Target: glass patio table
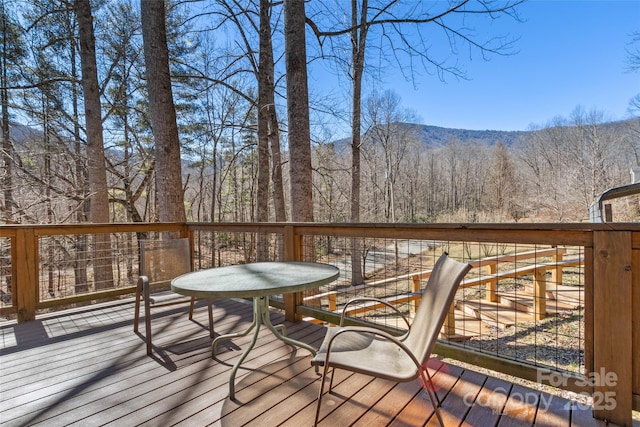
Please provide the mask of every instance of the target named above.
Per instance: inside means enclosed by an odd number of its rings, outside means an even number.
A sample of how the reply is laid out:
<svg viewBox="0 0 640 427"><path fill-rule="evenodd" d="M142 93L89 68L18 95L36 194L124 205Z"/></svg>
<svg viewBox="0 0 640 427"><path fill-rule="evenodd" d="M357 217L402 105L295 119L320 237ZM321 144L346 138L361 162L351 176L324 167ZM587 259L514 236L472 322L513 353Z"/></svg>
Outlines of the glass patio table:
<svg viewBox="0 0 640 427"><path fill-rule="evenodd" d="M211 268L185 274L173 279L170 285L173 291L183 295L202 298L253 298L253 321L245 331L227 334L216 337L212 343L212 357L215 357L217 344L221 341L243 336L254 330L252 341L235 364L231 371L229 386L229 398L235 399L235 375L240 366L256 343L261 325L265 325L278 339L290 345L306 349L315 355L317 350L305 343L287 337L285 325L272 325L269 314L269 297L274 295L297 292L321 286L337 279L339 275L339 269L333 265L311 262L259 262L253 263Z"/></svg>

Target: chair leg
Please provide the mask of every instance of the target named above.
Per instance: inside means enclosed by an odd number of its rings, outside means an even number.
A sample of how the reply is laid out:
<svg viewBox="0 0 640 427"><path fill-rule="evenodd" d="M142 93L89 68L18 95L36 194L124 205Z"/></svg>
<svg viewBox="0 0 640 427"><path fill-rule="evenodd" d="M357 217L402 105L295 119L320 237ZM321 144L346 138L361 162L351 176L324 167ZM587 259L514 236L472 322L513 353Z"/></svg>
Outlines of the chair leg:
<svg viewBox="0 0 640 427"><path fill-rule="evenodd" d="M424 371L426 373L428 381L431 386L434 391L435 389L432 379L428 371L429 370L425 368ZM438 406L441 406L442 403L438 397L436 392L436 394L434 394L437 401Z"/></svg>
<svg viewBox="0 0 640 427"><path fill-rule="evenodd" d="M209 325L210 337L214 339L214 326L213 317L212 300L208 298L207 303L208 307Z"/></svg>
<svg viewBox="0 0 640 427"><path fill-rule="evenodd" d="M440 425L443 427L445 426L440 410L441 403L439 399L435 393L435 388L430 376L426 370L420 372L421 377L424 389L425 389L434 409L435 413ZM427 373L426 378L424 373Z"/></svg>
<svg viewBox="0 0 640 427"><path fill-rule="evenodd" d="M333 368L331 372L331 375L330 380L328 393L330 393L332 391L333 385L334 376L335 372L335 368Z"/></svg>
<svg viewBox="0 0 640 427"><path fill-rule="evenodd" d="M144 301L145 307L145 327L146 349L147 355L152 356L152 338L151 323L150 292L148 286L143 286Z"/></svg>
<svg viewBox="0 0 640 427"><path fill-rule="evenodd" d="M135 302L134 323L134 332L137 333L139 329L139 320L140 300L141 298L142 286L139 279L136 287Z"/></svg>
<svg viewBox="0 0 640 427"><path fill-rule="evenodd" d="M321 406L322 398L324 390L324 385L328 369L328 363L325 362L321 379L321 382L317 401L316 414L315 412L314 427L317 427ZM333 376L332 374L332 378L333 380Z"/></svg>

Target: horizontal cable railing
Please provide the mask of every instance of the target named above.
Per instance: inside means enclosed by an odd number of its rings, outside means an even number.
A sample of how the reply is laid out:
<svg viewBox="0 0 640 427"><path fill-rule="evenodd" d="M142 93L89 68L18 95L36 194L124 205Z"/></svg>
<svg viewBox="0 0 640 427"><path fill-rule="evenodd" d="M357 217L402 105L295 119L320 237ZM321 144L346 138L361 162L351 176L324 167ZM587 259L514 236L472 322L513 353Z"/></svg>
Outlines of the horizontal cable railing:
<svg viewBox="0 0 640 427"><path fill-rule="evenodd" d="M328 286L305 294L303 306L335 315L341 314L346 303L353 298L374 297L394 306L405 316L411 319L433 266L439 255L445 251L458 260L472 263L473 267L461 285L442 332L440 339L462 347L536 366L542 366L578 374L584 374L584 275L582 247L553 247L546 245L535 245L424 240L376 239L358 239L358 258L363 279L353 283L352 239L328 236L320 239L329 242L326 246L314 244L317 261L333 264L341 269L341 278ZM394 329L401 330L406 326L401 316L381 303L367 301L363 304L350 306L344 313L348 316ZM332 248L320 254L319 247Z"/></svg>

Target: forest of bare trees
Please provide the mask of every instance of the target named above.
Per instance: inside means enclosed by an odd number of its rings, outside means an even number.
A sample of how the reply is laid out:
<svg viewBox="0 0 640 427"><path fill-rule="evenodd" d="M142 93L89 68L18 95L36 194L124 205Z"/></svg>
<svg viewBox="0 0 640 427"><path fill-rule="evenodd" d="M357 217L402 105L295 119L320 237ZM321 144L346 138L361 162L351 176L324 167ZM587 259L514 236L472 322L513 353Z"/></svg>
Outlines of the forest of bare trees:
<svg viewBox="0 0 640 427"><path fill-rule="evenodd" d="M458 26L457 15L466 13L487 21L501 15L518 20L518 0L437 2L425 11L414 2L353 0L329 1L206 0L195 2L136 0L34 0L27 2L0 0L0 96L2 115L0 223L10 223L193 221L441 222L586 221L590 204L605 190L630 183L630 170L640 164L640 112L625 122L610 123L604 112L577 107L569 117L556 117L521 135L515 143L452 138L445 144L433 144L419 132L416 116L390 87L362 88L362 74L384 72L369 67L369 62L399 67L395 59L411 54L415 69L403 69L409 79L422 68L437 76L465 74L450 58L431 57L420 44L405 44L409 37L436 23L435 30L483 56L512 54L514 39L489 36L486 41ZM306 64L323 62L348 82L341 99L308 90ZM636 222L640 217L637 200L626 200L615 220ZM629 49L629 69L638 73L638 50ZM375 45L376 40L383 31L389 46Z"/></svg>

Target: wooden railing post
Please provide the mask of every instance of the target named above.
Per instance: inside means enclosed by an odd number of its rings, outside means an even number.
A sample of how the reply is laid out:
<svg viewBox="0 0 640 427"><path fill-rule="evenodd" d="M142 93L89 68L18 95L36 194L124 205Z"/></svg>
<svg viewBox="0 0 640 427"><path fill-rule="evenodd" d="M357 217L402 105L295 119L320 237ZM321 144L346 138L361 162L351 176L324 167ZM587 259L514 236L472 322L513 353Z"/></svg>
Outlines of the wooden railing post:
<svg viewBox="0 0 640 427"><path fill-rule="evenodd" d="M301 260L302 248L302 236L296 234L294 226L290 225L286 225L284 228L284 261L297 261ZM302 304L302 293L293 293L283 295L285 310L285 320L293 322L303 319L301 315L297 314L296 309L297 305Z"/></svg>
<svg viewBox="0 0 640 427"><path fill-rule="evenodd" d="M17 318L18 322L34 320L36 315L36 307L38 299L38 241L34 228L21 228L17 230L15 243L16 247L16 252L20 255L15 258L17 275L14 287L17 299Z"/></svg>
<svg viewBox="0 0 640 427"><path fill-rule="evenodd" d="M564 252L567 250L565 249L561 251L559 249L556 254L552 256L552 263L556 265L551 271L551 284L562 284L563 280L563 267L557 264L562 263Z"/></svg>
<svg viewBox="0 0 640 427"><path fill-rule="evenodd" d="M632 376L633 380L632 388L633 396L633 406L635 411L640 411L640 251L635 244L632 253L632 270L633 274L632 293L632 328L632 343L633 347L632 350L633 364L632 368L633 374ZM634 243L638 241L639 233L634 233Z"/></svg>
<svg viewBox="0 0 640 427"><path fill-rule="evenodd" d="M618 425L631 426L632 422L632 290L632 232L620 231L593 231L594 290L593 295L593 346L594 372L589 373L593 383L593 411L594 417L608 421Z"/></svg>
<svg viewBox="0 0 640 427"><path fill-rule="evenodd" d="M301 236L297 236L295 233L294 226L292 225L286 225L283 232L284 248L284 261L296 261L300 260L300 247Z"/></svg>
<svg viewBox="0 0 640 427"><path fill-rule="evenodd" d="M487 282L485 299L489 302L498 302L497 291L497 287L498 281L497 277ZM487 265L487 274L490 276L495 276L497 273L497 262L492 262Z"/></svg>
<svg viewBox="0 0 640 427"><path fill-rule="evenodd" d="M421 293L422 289L421 280L420 275L415 275L411 276L411 292L415 294ZM419 300L412 300L410 303L410 312L412 315L415 314L417 307L419 303Z"/></svg>
<svg viewBox="0 0 640 427"><path fill-rule="evenodd" d="M455 337L456 333L455 305L455 301L449 306L447 314L444 321L442 333L444 334L445 338L451 339Z"/></svg>
<svg viewBox="0 0 640 427"><path fill-rule="evenodd" d="M546 269L542 268L538 268L534 270L533 279L534 277L534 290L533 313L535 320L543 320L546 316Z"/></svg>

